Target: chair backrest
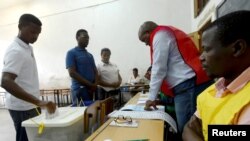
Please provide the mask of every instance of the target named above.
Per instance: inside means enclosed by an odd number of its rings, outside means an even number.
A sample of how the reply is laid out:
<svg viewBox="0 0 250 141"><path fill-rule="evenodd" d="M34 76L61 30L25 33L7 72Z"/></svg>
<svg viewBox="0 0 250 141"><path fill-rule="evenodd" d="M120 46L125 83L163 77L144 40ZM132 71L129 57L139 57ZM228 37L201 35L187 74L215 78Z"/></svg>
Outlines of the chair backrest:
<svg viewBox="0 0 250 141"><path fill-rule="evenodd" d="M114 108L114 99L111 97L105 99L101 101L100 102L100 125L102 125L107 119L107 115L112 112L113 112Z"/></svg>
<svg viewBox="0 0 250 141"><path fill-rule="evenodd" d="M90 134L94 132L100 125L100 101L98 100L96 101L87 107L84 113L84 133Z"/></svg>

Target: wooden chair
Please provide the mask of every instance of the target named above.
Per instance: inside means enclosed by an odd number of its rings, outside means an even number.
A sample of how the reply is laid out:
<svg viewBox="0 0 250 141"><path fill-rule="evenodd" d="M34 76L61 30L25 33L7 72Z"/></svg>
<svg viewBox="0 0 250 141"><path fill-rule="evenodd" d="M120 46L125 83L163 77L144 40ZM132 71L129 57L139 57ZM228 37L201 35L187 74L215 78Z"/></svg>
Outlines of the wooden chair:
<svg viewBox="0 0 250 141"><path fill-rule="evenodd" d="M84 134L88 136L89 135L95 131L100 125L100 101L98 100L94 102L94 103L87 107L84 113Z"/></svg>
<svg viewBox="0 0 250 141"><path fill-rule="evenodd" d="M101 101L100 102L100 125L101 125L109 118L107 117L109 113L113 112L114 108L114 99L111 97L105 99Z"/></svg>

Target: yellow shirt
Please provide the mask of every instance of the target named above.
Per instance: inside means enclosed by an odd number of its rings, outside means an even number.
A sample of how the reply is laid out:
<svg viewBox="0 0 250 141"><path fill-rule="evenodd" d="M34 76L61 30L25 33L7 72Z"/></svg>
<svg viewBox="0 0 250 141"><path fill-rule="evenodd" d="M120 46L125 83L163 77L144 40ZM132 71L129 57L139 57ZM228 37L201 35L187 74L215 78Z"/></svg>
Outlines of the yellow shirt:
<svg viewBox="0 0 250 141"><path fill-rule="evenodd" d="M203 134L205 138L205 140L207 140L208 134L208 124L250 124L249 120L250 108L250 82L249 84L250 76L250 66L249 68L245 70L242 74L226 87L222 85L224 84L223 79L219 80L218 83L215 84L206 89L205 91L198 96L197 103L197 110L196 115L198 115L198 117L202 119Z"/></svg>

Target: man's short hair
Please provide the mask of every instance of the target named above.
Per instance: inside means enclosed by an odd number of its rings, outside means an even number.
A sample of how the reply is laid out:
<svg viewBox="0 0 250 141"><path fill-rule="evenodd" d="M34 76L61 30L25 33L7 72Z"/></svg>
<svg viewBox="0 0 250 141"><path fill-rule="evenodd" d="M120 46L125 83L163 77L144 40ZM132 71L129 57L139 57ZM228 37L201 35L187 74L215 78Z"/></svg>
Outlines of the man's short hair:
<svg viewBox="0 0 250 141"><path fill-rule="evenodd" d="M79 29L76 33L76 39L79 37L81 33L88 33L87 30L83 29Z"/></svg>
<svg viewBox="0 0 250 141"><path fill-rule="evenodd" d="M133 72L134 71L138 72L138 69L137 68L133 68Z"/></svg>
<svg viewBox="0 0 250 141"><path fill-rule="evenodd" d="M238 39L242 39L245 40L248 45L250 45L250 11L244 10L240 10L242 11L238 11L230 13L219 18L209 25L205 30L207 30L215 26L218 26L216 35L219 41L221 42L222 46L226 46L235 41Z"/></svg>
<svg viewBox="0 0 250 141"><path fill-rule="evenodd" d="M102 49L101 50L101 54L104 52L109 52L111 56L111 52L109 48L104 48Z"/></svg>
<svg viewBox="0 0 250 141"><path fill-rule="evenodd" d="M37 25L42 26L42 22L35 16L31 14L23 14L19 19L19 27L25 26L29 24L29 23L33 23Z"/></svg>
<svg viewBox="0 0 250 141"><path fill-rule="evenodd" d="M147 70L147 72L151 71L152 70L152 66L150 66Z"/></svg>

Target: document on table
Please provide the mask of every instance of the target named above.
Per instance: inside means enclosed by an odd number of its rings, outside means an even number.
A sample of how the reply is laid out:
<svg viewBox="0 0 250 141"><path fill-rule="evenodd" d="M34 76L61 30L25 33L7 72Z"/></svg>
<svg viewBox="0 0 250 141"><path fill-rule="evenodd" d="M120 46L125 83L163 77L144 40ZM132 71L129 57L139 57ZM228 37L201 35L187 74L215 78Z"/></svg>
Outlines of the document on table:
<svg viewBox="0 0 250 141"><path fill-rule="evenodd" d="M140 96L137 102L137 104L145 104L148 99L149 94L140 94Z"/></svg>
<svg viewBox="0 0 250 141"><path fill-rule="evenodd" d="M148 97L140 97L137 102L137 104L145 104L148 99Z"/></svg>
<svg viewBox="0 0 250 141"><path fill-rule="evenodd" d="M120 111L146 111L144 109L145 105L138 105L128 104L130 105L126 105L119 110ZM156 110L152 108L152 111L161 111L165 111L165 106L159 105L157 105L157 108L159 109ZM147 111L150 112L151 112L151 111Z"/></svg>
<svg viewBox="0 0 250 141"><path fill-rule="evenodd" d="M165 111L150 111L152 112L144 111L115 111L111 113L107 116L112 117L117 117L121 115L125 117L129 116L130 117L134 119L134 118L137 119L158 119L163 120L169 124L177 134L177 126L175 121L169 114L164 112Z"/></svg>

